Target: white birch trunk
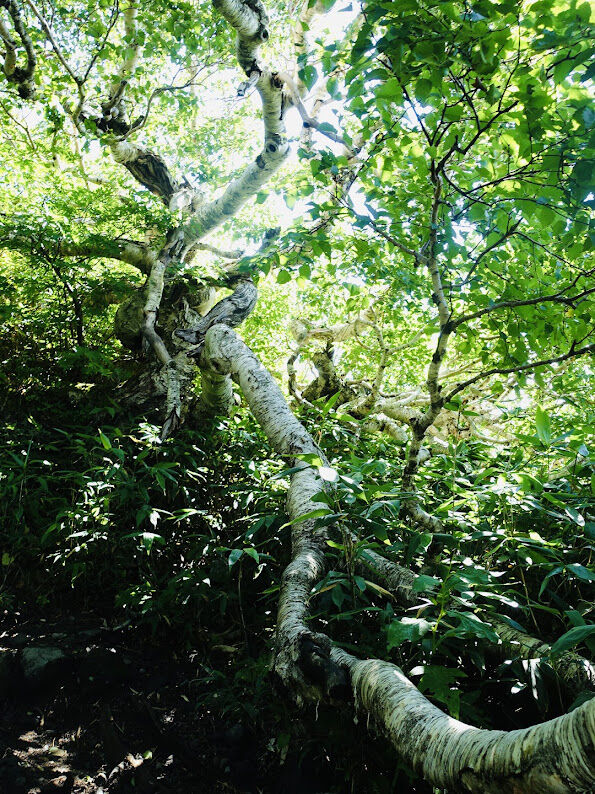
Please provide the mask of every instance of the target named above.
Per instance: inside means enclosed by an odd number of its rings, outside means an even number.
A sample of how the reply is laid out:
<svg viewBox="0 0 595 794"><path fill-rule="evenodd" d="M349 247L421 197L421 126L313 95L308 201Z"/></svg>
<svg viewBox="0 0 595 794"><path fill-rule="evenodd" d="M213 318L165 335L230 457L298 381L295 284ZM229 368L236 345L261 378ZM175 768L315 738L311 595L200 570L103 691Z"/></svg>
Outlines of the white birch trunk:
<svg viewBox="0 0 595 794"><path fill-rule="evenodd" d="M329 659L331 644L327 636L313 633L305 624L312 587L321 579L326 570L324 549L326 534L315 528L315 520L297 521L300 517L320 508L320 503L311 500L314 496L324 490L324 483L315 467L309 466L296 455L313 454L324 460L323 454L305 429L290 410L281 391L270 374L251 351L230 328L217 324L207 332L201 360L201 369L219 376L228 375L237 381L251 409L275 450L287 460L289 466L301 468L292 474L287 503L288 514L292 522L292 560L283 574L277 624L277 649L275 670L299 699L320 697L320 690L335 693L345 688L345 678L340 668L331 664ZM303 669L308 671L311 681L304 676Z"/></svg>
<svg viewBox="0 0 595 794"><path fill-rule="evenodd" d="M320 505L311 499L324 488L317 470L301 461L298 455L311 452L325 459L309 434L293 415L273 378L231 329L217 324L207 331L200 367L221 377L232 376L239 384L249 405L275 450L300 468L292 475L287 508L292 522L292 560L283 575L278 616L275 670L299 698L320 696L321 692L337 696L344 692L347 674L358 710L372 718L382 728L401 756L430 783L453 791L477 794L566 794L592 791L595 786L595 699L566 715L527 729L508 732L477 729L453 719L431 704L395 665L379 660L361 660L333 646L327 636L313 633L306 625L311 588L325 572L325 537L311 518L300 522L299 518ZM412 574L396 576L404 599L410 591Z"/></svg>
<svg viewBox="0 0 595 794"><path fill-rule="evenodd" d="M453 719L431 704L395 665L378 660L360 660L337 648L333 648L331 657L348 668L358 710L372 717L386 734L398 752L427 781L450 792L469 792L473 794L589 794L595 788L595 700L591 700L570 713L553 720L525 729L510 732L478 729Z"/></svg>

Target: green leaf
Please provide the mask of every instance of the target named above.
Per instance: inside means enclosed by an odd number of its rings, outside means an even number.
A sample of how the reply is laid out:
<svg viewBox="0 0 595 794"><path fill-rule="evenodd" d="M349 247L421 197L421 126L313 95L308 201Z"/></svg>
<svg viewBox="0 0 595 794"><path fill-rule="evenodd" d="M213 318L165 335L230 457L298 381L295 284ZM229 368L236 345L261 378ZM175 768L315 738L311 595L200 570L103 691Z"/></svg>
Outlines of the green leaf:
<svg viewBox="0 0 595 794"><path fill-rule="evenodd" d="M581 22L586 23L590 22L591 14L591 3L586 2L577 7L576 12Z"/></svg>
<svg viewBox="0 0 595 794"><path fill-rule="evenodd" d="M492 627L478 618L474 613L449 610L447 614L452 617L458 619L459 625L454 629L450 631L446 634L461 637L470 636L488 640L493 643L499 643L498 636Z"/></svg>
<svg viewBox="0 0 595 794"><path fill-rule="evenodd" d="M142 544L149 553L156 542L161 545L165 545L165 538L157 533L140 531L123 535L122 539L131 538L139 538Z"/></svg>
<svg viewBox="0 0 595 794"><path fill-rule="evenodd" d="M306 86L308 90L311 90L317 80L318 76L316 69L311 65L307 65L298 71L299 77Z"/></svg>
<svg viewBox="0 0 595 794"><path fill-rule="evenodd" d="M228 558L228 564L230 568L237 563L244 553L244 549L240 549L236 548L231 551Z"/></svg>
<svg viewBox="0 0 595 794"><path fill-rule="evenodd" d="M161 545L165 545L165 539L161 535L151 532L143 532L141 538L143 544L149 553L155 541L156 542Z"/></svg>
<svg viewBox="0 0 595 794"><path fill-rule="evenodd" d="M549 416L541 407L538 407L536 413L536 419L537 435L544 445L549 445L551 440L551 428Z"/></svg>
<svg viewBox="0 0 595 794"><path fill-rule="evenodd" d="M341 609L343 603L346 597L346 595L343 589L339 583L335 584L331 591L331 598L333 602L337 607L337 608Z"/></svg>
<svg viewBox="0 0 595 794"><path fill-rule="evenodd" d="M99 432L99 438L105 450L110 450L112 449L112 445L108 437L99 429L98 434Z"/></svg>
<svg viewBox="0 0 595 794"><path fill-rule="evenodd" d="M291 279L291 274L286 270L282 268L277 275L277 283L282 284L288 283Z"/></svg>
<svg viewBox="0 0 595 794"><path fill-rule="evenodd" d="M356 585L361 592L365 591L367 586L366 584L366 580L364 579L360 576L354 576L354 581Z"/></svg>
<svg viewBox="0 0 595 794"><path fill-rule="evenodd" d="M285 528L294 524L299 523L312 519L319 518L330 515L331 511L327 508L320 508L301 515L282 525L281 529Z"/></svg>
<svg viewBox="0 0 595 794"><path fill-rule="evenodd" d="M585 522L584 518L576 509L566 505L565 510L566 514L571 518L571 520L579 526L584 526Z"/></svg>
<svg viewBox="0 0 595 794"><path fill-rule="evenodd" d="M571 629L563 635L552 645L551 650L552 654L559 654L569 649L582 642L589 637L595 634L595 625L591 624L592 625L578 626Z"/></svg>
<svg viewBox="0 0 595 794"><path fill-rule="evenodd" d="M573 563L566 566L566 570L572 573L575 577L584 581L595 581L595 573L590 570L584 566L577 563Z"/></svg>
<svg viewBox="0 0 595 794"><path fill-rule="evenodd" d="M323 408L322 412L322 416L325 417L333 407L341 396L341 392L338 391L328 399Z"/></svg>
<svg viewBox="0 0 595 794"><path fill-rule="evenodd" d="M415 94L416 98L423 102L429 95L432 89L432 82L428 79L422 78L417 81L415 88Z"/></svg>
<svg viewBox="0 0 595 794"><path fill-rule="evenodd" d="M441 586L442 582L435 577L426 575L419 575L415 580L412 587L414 592L423 592L435 590Z"/></svg>
<svg viewBox="0 0 595 794"><path fill-rule="evenodd" d="M419 690L424 693L428 693L437 700L445 705L452 716L458 719L459 715L460 692L458 688L451 687L461 678L466 677L466 674L461 670L439 666L429 665L424 666L424 672L419 684Z"/></svg>
<svg viewBox="0 0 595 794"><path fill-rule="evenodd" d="M423 618L413 618L405 617L400 620L395 620L389 625L387 633L387 648L389 651L407 641L414 642L418 640L431 630L432 624Z"/></svg>
<svg viewBox="0 0 595 794"><path fill-rule="evenodd" d="M376 88L375 93L377 98L392 100L396 102L401 102L403 95L403 91L397 79L395 78L391 78Z"/></svg>
<svg viewBox="0 0 595 794"><path fill-rule="evenodd" d="M257 550L255 548L251 547L245 547L243 550L245 554L249 556L253 559L254 559L257 564L259 563L259 554Z"/></svg>

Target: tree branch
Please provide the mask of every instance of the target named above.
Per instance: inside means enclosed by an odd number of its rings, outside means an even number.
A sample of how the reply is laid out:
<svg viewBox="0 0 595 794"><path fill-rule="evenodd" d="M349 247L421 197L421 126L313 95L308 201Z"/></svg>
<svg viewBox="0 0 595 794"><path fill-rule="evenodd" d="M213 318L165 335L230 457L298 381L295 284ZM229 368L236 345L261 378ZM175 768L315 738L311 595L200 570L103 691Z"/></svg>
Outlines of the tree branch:
<svg viewBox="0 0 595 794"><path fill-rule="evenodd" d="M61 256L68 257L91 258L109 258L121 261L138 268L141 272L148 274L157 257L157 252L144 244L126 240L105 240L97 238L80 243L61 241L58 246L58 252Z"/></svg>
<svg viewBox="0 0 595 794"><path fill-rule="evenodd" d="M160 196L164 204L169 207L181 186L172 176L166 163L162 157L155 152L127 141L122 140L110 143L114 159L121 164L144 186L156 195Z"/></svg>
<svg viewBox="0 0 595 794"><path fill-rule="evenodd" d="M102 106L103 117L110 120L118 110L118 106L123 95L125 89L138 64L140 45L139 29L137 20L138 12L138 0L130 0L128 7L124 11L125 42L127 54L110 88L108 98Z"/></svg>
<svg viewBox="0 0 595 794"><path fill-rule="evenodd" d="M551 302L561 303L570 306L574 306L576 302L595 292L595 288L591 288L572 296L565 296L563 291L552 295L538 296L533 298L503 301L475 312L463 315L452 322L455 329L465 323L495 311L506 308L515 308L525 306L537 305L542 303Z"/></svg>
<svg viewBox="0 0 595 794"><path fill-rule="evenodd" d="M0 36L5 46L6 50L3 68L5 76L9 78L14 73L17 62L17 45L10 33L3 20L0 18Z"/></svg>
<svg viewBox="0 0 595 794"><path fill-rule="evenodd" d="M19 251L26 254L39 253L62 257L76 257L82 259L97 259L101 258L118 260L136 267L143 273L148 273L157 258L157 252L148 245L125 239L111 239L98 236L93 236L80 242L59 238L45 237L41 234L34 236L31 231L24 232L14 219L0 215L0 248Z"/></svg>
<svg viewBox="0 0 595 794"><path fill-rule="evenodd" d="M190 329L179 329L175 331L175 335L187 343L200 346L198 350L193 351L193 356L198 353L209 328L220 323L232 329L242 323L255 307L258 295L257 288L250 279L242 279L237 285L232 295L218 302L200 321L197 325Z"/></svg>
<svg viewBox="0 0 595 794"><path fill-rule="evenodd" d="M24 24L19 6L15 0L0 0L0 8L5 8L11 17L14 28L20 39L26 53L27 58L26 65L22 67L17 67L16 44L3 24L1 36L7 48L4 65L4 72L8 81L17 84L19 96L24 99L31 99L34 95L35 90L33 77L37 63L37 59L33 44Z"/></svg>
<svg viewBox="0 0 595 794"><path fill-rule="evenodd" d="M521 372L564 361L568 359L595 352L595 344L591 344L582 348L576 349L573 343L569 351L565 354L547 359L507 368L495 368L485 371L466 381L457 385L443 400L448 403L454 396L469 386L494 374L507 374Z"/></svg>
<svg viewBox="0 0 595 794"><path fill-rule="evenodd" d="M432 785L458 792L477 794L509 794L514 791L544 794L563 794L590 790L595 783L595 699L554 720L522 730L512 732L480 730L460 722L443 713L426 699L395 665L374 659L360 660L335 646L331 652L331 659L348 670L355 700L362 712L372 717L383 729L399 754Z"/></svg>

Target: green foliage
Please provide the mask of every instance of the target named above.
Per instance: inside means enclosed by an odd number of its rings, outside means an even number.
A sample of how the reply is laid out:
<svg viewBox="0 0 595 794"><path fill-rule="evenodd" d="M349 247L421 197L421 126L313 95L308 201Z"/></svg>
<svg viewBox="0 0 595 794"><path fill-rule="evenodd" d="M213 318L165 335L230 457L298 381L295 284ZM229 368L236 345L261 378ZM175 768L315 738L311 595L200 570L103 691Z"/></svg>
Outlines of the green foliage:
<svg viewBox="0 0 595 794"><path fill-rule="evenodd" d="M350 648L356 623L360 651L362 641L368 646L370 655L386 652L414 678L423 673L422 688L456 718L478 719L477 703L478 680L493 671L500 639L490 622L496 618L552 644L552 656L583 643L582 652L593 652L592 599L592 539L584 532L583 515L593 503L586 495L593 467L580 433L574 432L545 446L537 434L518 433L528 450L512 444L495 453L493 446L481 441L457 443L445 454L434 456L422 471L427 491L426 507L435 515L447 517L447 532L420 534L398 518L400 500L408 498L390 484L398 468L399 448L379 439L360 438L343 422L319 415L316 423L337 474L333 492L317 497L328 509L317 521L332 531L328 552L336 558L332 569L315 589L315 613L332 622L342 641ZM374 549L402 564L412 565L422 571L412 586L424 605L405 613L395 605L392 594L373 583L363 570L370 570L369 549ZM533 700L541 715L551 713L544 680L551 676L547 657L530 667L511 660L503 688L513 695ZM569 477L548 481L548 471L565 460L576 461L579 448L587 454ZM377 634L375 614L385 627L384 646ZM449 672L448 667L467 656L469 665ZM532 416L518 422L519 428L533 423ZM357 532L361 540L354 543L348 530ZM365 448L368 458L357 457Z"/></svg>
<svg viewBox="0 0 595 794"><path fill-rule="evenodd" d="M536 366L593 342L593 122L588 3L573 2L371 1L355 19L334 9L299 57L297 75L306 87L328 92L318 127L300 139L286 165L208 242L245 251L239 270L259 277L259 304L239 332L283 386L287 356L296 353L298 386L317 375L311 363L328 338L302 345L309 331L360 321L355 333L335 334L334 362L342 388L295 409L328 458L307 458L327 485L310 516L327 532L329 571L311 593L311 626L359 653L391 658L450 715L496 727L522 708L549 716L572 705L565 691L555 703L547 698L549 667L564 650L593 655L593 556L595 552L592 361L582 358ZM199 679L217 690L221 712L257 718L269 693L266 678L281 573L290 556L291 523L283 503L294 465L276 458L246 410L197 430L189 419L172 441L160 442L157 413L127 414L119 386L146 368L147 360L123 350L113 334L114 311L145 281L142 272L111 257L127 239L159 247L178 218L111 158L109 137L96 124L104 94L131 48L113 2L78 0L57 6L51 28L64 56L78 73L90 69L78 132L71 117L79 89L55 56L43 57L36 74L37 104L27 104L8 86L2 98L0 229L0 385L4 418L0 454L0 598L4 605L76 603L108 613L112 609L194 643L198 638L245 655L237 666L202 665ZM213 199L262 147L257 97L236 98L239 76L227 23L185 1L150 0L139 5L139 63L127 84L124 111L140 123L128 140L160 153L174 174ZM434 257L453 329L442 365L442 398L468 380L475 381L449 398L424 442L433 452L408 489L401 486L409 443L366 431L362 407L383 362L378 395L426 409L428 369L444 334L427 257ZM419 604L406 611L372 574L371 550L414 571ZM501 665L495 618L543 638L553 646L548 658L523 663L512 653ZM263 57L270 63L290 62L289 7L282 1L270 5L271 36ZM220 271L219 258L205 250L191 262L175 262L167 272L169 286L182 276L205 279ZM414 525L406 511L415 500L444 525L440 532ZM272 744L283 760L294 737L285 723ZM370 775L358 790L393 791L391 782ZM258 254L264 231L281 223L280 237ZM50 53L43 32L31 16L33 45ZM174 340L161 314L157 327L172 351ZM64 254L64 243L91 251L79 256Z"/></svg>
<svg viewBox="0 0 595 794"><path fill-rule="evenodd" d="M97 609L107 609L114 602L146 619L155 627L162 622L190 628L205 610L211 618L225 612L237 597L227 589L233 580L225 562L229 556L230 566L245 554L247 576L261 576L257 585L266 591L276 566L274 556L257 552L259 530L265 527L274 532L275 515L270 506L271 494L257 482L242 484L247 471L232 454L217 449L223 438L208 439L189 431L172 443L160 444L158 428L146 423L131 424L128 432L104 422L95 432L84 432L79 424L69 425L62 416L59 429L45 428L33 420L22 430L12 425L5 434L0 479L0 492L4 509L0 547L12 551L4 557L4 570L8 583L21 579L38 587L50 573L55 598L67 597L71 586L95 599L101 594ZM244 451L251 443L257 452L261 442L248 431L236 429ZM208 464L213 454L221 456L220 478L212 478ZM228 489L230 478L238 481L237 489ZM248 522L240 513L249 504ZM93 410L98 422L103 411ZM244 547L230 550L239 540Z"/></svg>

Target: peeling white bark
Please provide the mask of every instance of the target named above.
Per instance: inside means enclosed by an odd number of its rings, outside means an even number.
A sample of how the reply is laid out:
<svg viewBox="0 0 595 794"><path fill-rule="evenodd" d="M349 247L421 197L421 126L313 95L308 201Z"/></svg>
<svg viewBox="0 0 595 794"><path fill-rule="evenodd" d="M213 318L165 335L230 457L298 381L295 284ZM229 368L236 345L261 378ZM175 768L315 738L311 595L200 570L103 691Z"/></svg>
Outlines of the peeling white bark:
<svg viewBox="0 0 595 794"><path fill-rule="evenodd" d="M241 0L213 0L213 5L225 18L231 26L237 31L238 39L238 48L250 48L254 54L260 43L268 38L268 18L262 2L255 0L248 2ZM244 64L240 63L244 69Z"/></svg>
<svg viewBox="0 0 595 794"><path fill-rule="evenodd" d="M110 144L110 147L115 160L119 163L125 165L137 159L145 151L142 147L125 140L123 141L115 141Z"/></svg>
<svg viewBox="0 0 595 794"><path fill-rule="evenodd" d="M298 320L294 320L290 330L301 348L306 346L311 341L334 342L339 342L344 341L358 334L363 332L373 324L373 308L371 307L357 314L354 320L328 327L320 327L310 328L302 322Z"/></svg>
<svg viewBox="0 0 595 794"><path fill-rule="evenodd" d="M160 196L165 205L175 204L180 191L180 186L171 174L165 161L155 152L125 140L110 142L110 148L115 160L121 164L142 184L155 194ZM190 197L189 202L193 201Z"/></svg>
<svg viewBox="0 0 595 794"><path fill-rule="evenodd" d="M258 191L272 176L289 154L289 146L285 137L283 95L282 86L272 72L264 71L257 82L257 89L262 99L263 115L265 130L264 148L254 161L248 165L240 175L230 183L220 197L199 207L183 228L187 246L191 246L221 224L235 215L248 199L255 195Z"/></svg>
<svg viewBox="0 0 595 794"><path fill-rule="evenodd" d="M299 698L316 697L321 690L333 694L344 688L343 672L348 672L357 707L382 727L400 754L430 783L450 790L478 794L566 794L591 791L595 783L595 699L566 715L528 729L509 732L481 730L454 720L432 705L394 665L378 660L360 660L330 644L328 637L310 632L306 625L311 588L325 572L324 535L312 519L298 519L320 505L312 499L324 486L316 470L299 459L299 454L314 453L322 458L322 453L290 410L271 375L231 329L216 324L207 332L201 366L223 378L231 375L238 382L252 410L275 450L300 467L292 476L287 509L292 522L292 559L283 576L277 626L276 671ZM390 564L372 551L371 560L377 570L384 574L405 601L411 599L414 574Z"/></svg>
<svg viewBox="0 0 595 794"><path fill-rule="evenodd" d="M17 62L17 57L16 53L17 47L16 43L11 36L9 31L3 20L0 18L0 37L2 40L6 49L4 59L3 70L5 75L8 77L12 76L15 70Z"/></svg>
<svg viewBox="0 0 595 794"><path fill-rule="evenodd" d="M475 794L563 794L592 792L595 785L595 699L587 702L569 714L526 729L507 732L477 729L449 717L429 702L395 665L377 660L359 660L342 650L333 647L331 655L337 663L348 669L358 709L374 718L403 758L430 783L453 792L471 792Z"/></svg>
<svg viewBox="0 0 595 794"><path fill-rule="evenodd" d="M388 416L381 412L378 413L374 412L362 423L362 428L368 431L385 433L391 438L399 443L406 443L408 439L407 431Z"/></svg>
<svg viewBox="0 0 595 794"><path fill-rule="evenodd" d="M184 367L180 367L179 356L186 355L182 353L175 358L172 357L163 341L155 330L156 320L163 293L165 272L167 267L180 250L180 234L176 232L170 234L169 238L160 255L153 263L145 287L145 303L143 311L144 320L141 332L144 339L153 350L158 359L165 367L167 387L166 416L162 431L162 438L166 438L177 429L181 420L181 380Z"/></svg>
<svg viewBox="0 0 595 794"><path fill-rule="evenodd" d="M231 378L227 375L222 375L211 369L205 368L201 372L201 383L202 387L200 397L200 401L197 412L200 417L211 417L217 415L223 416L228 415L233 405L233 392Z"/></svg>
<svg viewBox="0 0 595 794"><path fill-rule="evenodd" d="M126 50L128 54L121 65L110 89L109 97L103 108L105 114L109 114L117 105L122 95L124 89L136 69L139 60L140 44L138 24L137 20L138 14L138 4L137 0L133 0L124 11L124 21Z"/></svg>
<svg viewBox="0 0 595 794"><path fill-rule="evenodd" d="M23 20L20 5L14 0L1 0L0 8L5 8L10 16L15 30L26 53L26 62L22 68L17 65L17 44L5 24L3 23L0 34L6 49L3 67L4 75L9 82L16 84L19 95L24 99L30 99L34 96L35 90L34 74L37 62L36 52ZM29 5L34 8L32 0L28 0Z"/></svg>
<svg viewBox="0 0 595 794"><path fill-rule="evenodd" d="M276 452L287 458L289 466L301 468L292 474L286 509L292 522L292 560L283 574L278 614L275 671L299 698L318 697L321 685L328 691L339 689L344 683L341 673L329 665L330 641L324 635L314 634L305 623L311 589L325 573L325 533L316 528L314 519L299 521L301 517L321 507L313 498L324 490L324 483L316 469L300 460L299 455L312 454L324 461L323 454L310 435L290 410L281 391L270 374L251 351L232 330L217 324L207 332L200 367L219 375L230 375L237 381L251 409ZM302 672L305 666L315 680L307 680Z"/></svg>
<svg viewBox="0 0 595 794"><path fill-rule="evenodd" d="M92 240L88 242L76 243L68 241L61 241L59 245L60 255L65 256L97 258L109 258L119 260L136 267L144 273L149 273L157 258L157 251L139 243L128 241L111 240L107 241Z"/></svg>
<svg viewBox="0 0 595 794"><path fill-rule="evenodd" d="M220 197L197 208L183 227L187 248L193 245L218 226L236 214L246 201L258 192L289 154L289 145L286 139L284 118L287 102L283 90L283 84L276 74L258 64L257 60L258 50L262 42L268 38L268 18L261 0L213 0L213 4L237 32L237 53L239 64L253 81L261 98L264 127L264 146L257 158L245 168L241 175L231 182Z"/></svg>

